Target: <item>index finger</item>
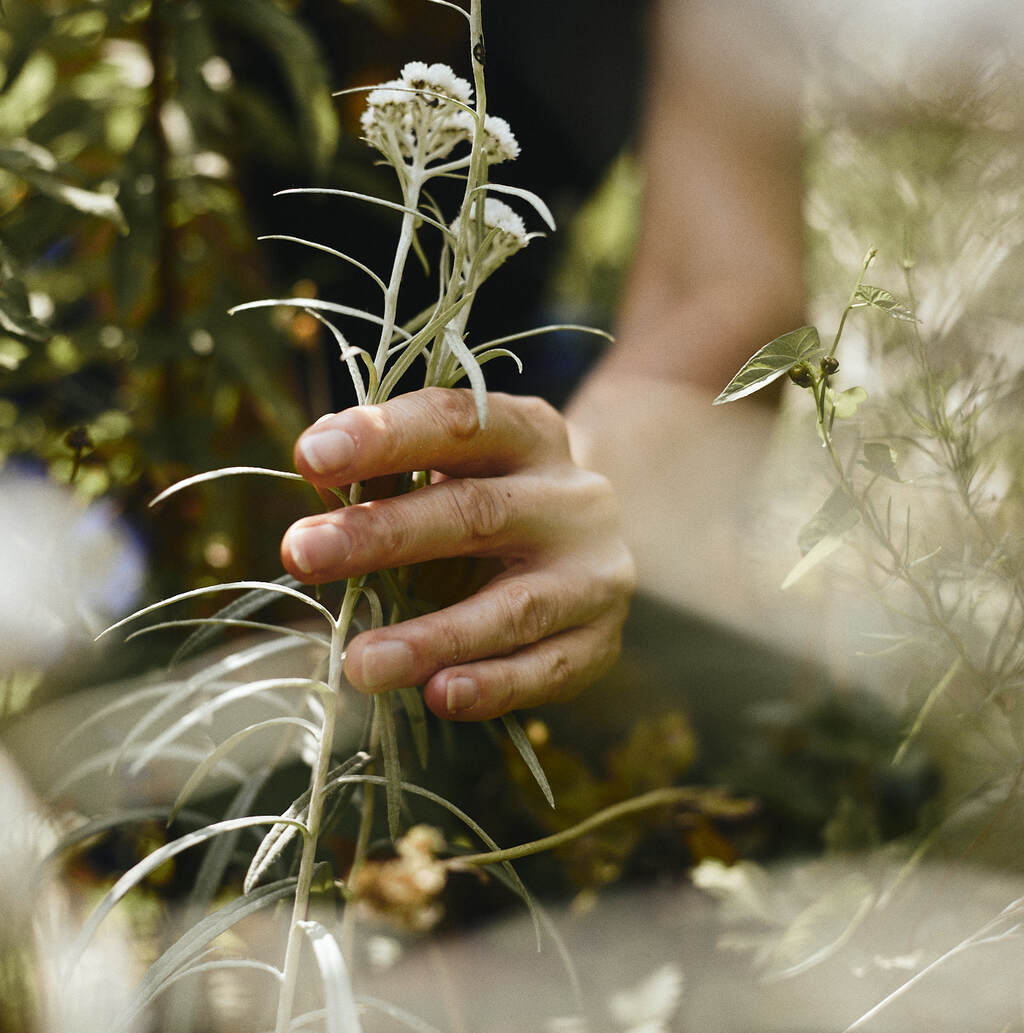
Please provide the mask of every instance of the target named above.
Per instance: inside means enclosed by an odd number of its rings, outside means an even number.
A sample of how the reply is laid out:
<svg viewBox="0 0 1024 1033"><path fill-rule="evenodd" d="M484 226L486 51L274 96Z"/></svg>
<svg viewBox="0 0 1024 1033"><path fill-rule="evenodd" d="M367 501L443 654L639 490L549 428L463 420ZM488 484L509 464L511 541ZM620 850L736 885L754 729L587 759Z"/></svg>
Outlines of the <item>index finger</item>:
<svg viewBox="0 0 1024 1033"><path fill-rule="evenodd" d="M527 460L532 464L569 455L565 425L558 412L541 399L491 393L487 425L482 429L472 392L464 389L426 388L390 399L382 404L358 406L324 417L300 436L295 447L295 469L314 484L334 487L384 475L430 469L452 477L501 475L519 470Z"/></svg>

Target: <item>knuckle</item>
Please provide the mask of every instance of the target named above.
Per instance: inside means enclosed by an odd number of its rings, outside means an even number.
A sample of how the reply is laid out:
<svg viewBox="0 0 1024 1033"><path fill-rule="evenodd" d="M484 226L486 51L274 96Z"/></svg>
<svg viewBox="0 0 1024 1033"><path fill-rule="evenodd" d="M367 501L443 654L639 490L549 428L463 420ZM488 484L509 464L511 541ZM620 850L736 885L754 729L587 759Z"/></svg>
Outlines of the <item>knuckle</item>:
<svg viewBox="0 0 1024 1033"><path fill-rule="evenodd" d="M511 636L517 644L534 643L548 636L551 629L551 620L546 609L534 591L522 581L511 579L505 582L502 595L503 617Z"/></svg>
<svg viewBox="0 0 1024 1033"><path fill-rule="evenodd" d="M424 650L428 650L435 662L434 666L438 669L459 664L467 659L469 651L463 632L459 625L447 612L442 610L431 615L423 621L421 626L423 632L421 645Z"/></svg>
<svg viewBox="0 0 1024 1033"><path fill-rule="evenodd" d="M410 541L410 530L398 507L390 499L362 504L344 511L346 522L350 522L352 541L365 543L374 560L386 566L395 557L403 555Z"/></svg>
<svg viewBox="0 0 1024 1033"><path fill-rule="evenodd" d="M509 528L512 514L507 497L493 485L471 478L465 478L448 482L448 494L456 527L473 542L485 542L500 536Z"/></svg>
<svg viewBox="0 0 1024 1033"><path fill-rule="evenodd" d="M432 414L445 434L458 440L472 438L480 429L479 416L472 393L464 389L429 388L423 392Z"/></svg>
<svg viewBox="0 0 1024 1033"><path fill-rule="evenodd" d="M515 414L524 434L528 434L532 438L538 437L548 443L555 453L569 455L569 442L568 429L563 417L556 408L542 398L534 396L516 397Z"/></svg>

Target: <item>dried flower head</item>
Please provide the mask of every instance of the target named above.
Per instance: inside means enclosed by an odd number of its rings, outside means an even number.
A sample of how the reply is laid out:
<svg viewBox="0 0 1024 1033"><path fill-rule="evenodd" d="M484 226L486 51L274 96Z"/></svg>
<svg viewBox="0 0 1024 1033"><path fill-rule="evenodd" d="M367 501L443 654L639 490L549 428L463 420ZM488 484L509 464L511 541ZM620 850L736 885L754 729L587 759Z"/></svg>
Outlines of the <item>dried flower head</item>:
<svg viewBox="0 0 1024 1033"><path fill-rule="evenodd" d="M356 899L374 915L410 931L421 932L431 929L443 915L443 907L437 898L446 885L446 866L435 856L444 848L444 841L437 829L419 824L413 827L396 842L397 857L382 861L367 861L358 870L352 886Z"/></svg>

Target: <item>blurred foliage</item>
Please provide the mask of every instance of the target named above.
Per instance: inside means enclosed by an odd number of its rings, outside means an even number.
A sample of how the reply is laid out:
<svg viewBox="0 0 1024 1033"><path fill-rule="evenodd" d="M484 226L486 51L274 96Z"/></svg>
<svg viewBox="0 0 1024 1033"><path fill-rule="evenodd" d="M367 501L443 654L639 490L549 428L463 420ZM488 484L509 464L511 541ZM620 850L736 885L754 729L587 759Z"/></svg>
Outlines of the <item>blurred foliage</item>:
<svg viewBox="0 0 1024 1033"><path fill-rule="evenodd" d="M316 34L297 6L266 0L90 0L10 0L0 19L0 461L27 460L89 497L110 494L131 512L180 475L238 460L240 439L248 462L287 466L291 442L309 419L301 382L321 377L307 326L289 321L269 329L226 316L229 306L269 292L272 276L259 252L245 191L271 175L290 181L328 176L338 160L339 121L330 92L333 75ZM246 483L215 488L148 523L161 576L177 587L273 560L277 528L262 534L247 512L268 500ZM390 3L324 1L304 7L347 8L350 19L386 22L396 16Z"/></svg>

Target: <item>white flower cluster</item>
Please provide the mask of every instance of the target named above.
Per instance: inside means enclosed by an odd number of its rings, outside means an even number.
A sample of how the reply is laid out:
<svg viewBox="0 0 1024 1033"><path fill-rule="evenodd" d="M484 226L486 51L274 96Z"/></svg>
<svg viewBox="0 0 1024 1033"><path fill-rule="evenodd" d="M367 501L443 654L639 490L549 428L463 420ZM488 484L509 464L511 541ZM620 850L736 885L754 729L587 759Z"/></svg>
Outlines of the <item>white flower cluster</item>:
<svg viewBox="0 0 1024 1033"><path fill-rule="evenodd" d="M438 63L410 62L403 67L399 79L390 81L371 91L361 121L364 138L394 165L410 163L424 168L447 157L459 143L472 143L476 117L467 109L472 102L473 90L469 82L455 74L449 66ZM484 149L489 164L515 159L519 153L519 146L507 122L495 116L486 116L484 126ZM456 166L468 164L468 154Z"/></svg>
<svg viewBox="0 0 1024 1033"><path fill-rule="evenodd" d="M508 257L527 245L530 238L522 218L507 204L494 198L487 198L484 207L484 236L477 240L476 225L476 202L473 203L470 215L470 255L475 254L486 244L486 251L478 257L483 275L487 276ZM457 237L461 231L461 219L456 217L451 226L451 231Z"/></svg>

